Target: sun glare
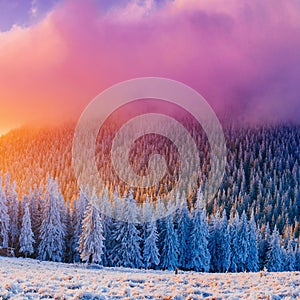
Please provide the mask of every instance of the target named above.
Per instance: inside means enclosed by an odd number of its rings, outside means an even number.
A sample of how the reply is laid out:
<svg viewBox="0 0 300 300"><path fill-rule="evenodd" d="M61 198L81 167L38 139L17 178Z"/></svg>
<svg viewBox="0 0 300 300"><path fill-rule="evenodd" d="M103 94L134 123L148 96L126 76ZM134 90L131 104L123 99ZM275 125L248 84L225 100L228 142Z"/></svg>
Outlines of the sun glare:
<svg viewBox="0 0 300 300"><path fill-rule="evenodd" d="M10 128L0 128L0 137L6 134L7 133L12 129Z"/></svg>

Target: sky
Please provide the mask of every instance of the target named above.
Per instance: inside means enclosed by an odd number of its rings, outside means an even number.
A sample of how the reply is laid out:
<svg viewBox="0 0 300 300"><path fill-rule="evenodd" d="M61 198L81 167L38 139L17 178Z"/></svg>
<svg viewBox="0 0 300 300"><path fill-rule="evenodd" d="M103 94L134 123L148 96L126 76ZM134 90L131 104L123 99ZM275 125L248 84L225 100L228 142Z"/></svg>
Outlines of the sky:
<svg viewBox="0 0 300 300"><path fill-rule="evenodd" d="M262 123L278 121L300 122L300 0L124 0L0 0L0 134L12 128L28 123L51 123L78 117L85 107L96 95L113 84L136 77L157 76L178 80L192 87L205 97L219 116L224 116L253 123Z"/></svg>

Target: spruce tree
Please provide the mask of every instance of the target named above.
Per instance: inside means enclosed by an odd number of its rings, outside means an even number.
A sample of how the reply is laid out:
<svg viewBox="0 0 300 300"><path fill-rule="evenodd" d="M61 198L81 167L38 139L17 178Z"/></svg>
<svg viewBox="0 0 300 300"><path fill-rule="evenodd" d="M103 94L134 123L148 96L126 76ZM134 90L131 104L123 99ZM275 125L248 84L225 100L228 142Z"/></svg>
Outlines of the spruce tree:
<svg viewBox="0 0 300 300"><path fill-rule="evenodd" d="M183 269L187 269L188 260L190 259L190 252L189 237L191 229L191 219L189 209L187 203L187 201L183 201L183 206L182 204L181 212L179 217L178 228L177 232L178 232L179 255L179 267Z"/></svg>
<svg viewBox="0 0 300 300"><path fill-rule="evenodd" d="M159 258L159 252L157 244L158 238L158 236L156 224L155 220L151 220L153 221L148 221L145 225L145 232L144 236L145 240L144 239L143 257L144 267L147 268L156 268L160 261Z"/></svg>
<svg viewBox="0 0 300 300"><path fill-rule="evenodd" d="M0 176L0 248L2 247L6 248L8 247L9 235L9 217L8 213L7 202L6 197L2 189L2 180Z"/></svg>
<svg viewBox="0 0 300 300"><path fill-rule="evenodd" d="M115 244L112 250L110 258L114 266L121 266L131 268L139 268L143 266L142 259L140 243L141 243L141 239L139 230L137 228L137 219L136 204L133 198L133 193L132 189L129 193L128 197L125 198L125 203L118 208L123 207L123 212L117 211L118 214L122 213L123 217L126 221L116 221L112 238L114 240Z"/></svg>
<svg viewBox="0 0 300 300"><path fill-rule="evenodd" d="M234 217L231 215L229 228L230 232L231 253L231 258L230 271L232 272L236 272L238 271L239 261L239 222L240 224L238 212L236 212Z"/></svg>
<svg viewBox="0 0 300 300"><path fill-rule="evenodd" d="M38 249L38 258L41 260L49 260L58 262L62 261L64 257L65 245L65 230L64 225L61 219L60 204L60 195L58 190L58 186L56 182L48 178L47 188L45 198L45 207L43 213L43 220L41 225L39 239L40 237L40 243Z"/></svg>
<svg viewBox="0 0 300 300"><path fill-rule="evenodd" d="M81 260L85 262L94 263L100 263L102 259L102 256L104 252L104 243L103 230L101 216L99 210L99 202L94 191L86 210L82 224L82 232L79 241L79 246L78 248L80 255Z"/></svg>
<svg viewBox="0 0 300 300"><path fill-rule="evenodd" d="M190 239L190 250L191 256L188 265L189 268L197 271L208 272L210 268L210 263L211 257L208 248L208 241L209 235L208 226L206 218L206 212L203 208L201 203L202 199L198 199L196 204L196 208L194 209L192 221L192 227Z"/></svg>
<svg viewBox="0 0 300 300"><path fill-rule="evenodd" d="M27 203L25 207L24 214L22 219L22 223L20 236L19 239L20 249L19 251L25 255L25 257L32 254L34 252L34 248L33 246L35 242L31 224L30 212L29 208L29 204Z"/></svg>
<svg viewBox="0 0 300 300"><path fill-rule="evenodd" d="M226 272L229 270L230 266L231 254L230 239L228 223L226 212L227 211L223 211L223 215L221 220L220 235L220 245L219 249L220 263L219 272Z"/></svg>
<svg viewBox="0 0 300 300"><path fill-rule="evenodd" d="M238 254L238 271L242 272L246 271L246 267L249 251L249 237L247 217L245 213L245 211L243 211L239 226L238 235L238 245L239 249Z"/></svg>
<svg viewBox="0 0 300 300"><path fill-rule="evenodd" d="M90 193L89 191L89 187L87 186L85 190L85 192L82 187L81 187L79 191L79 198L77 199L76 200L75 204L76 208L73 213L72 220L73 225L74 223L74 234L72 243L74 247L73 250L73 259L76 263L80 261L80 255L78 251L79 244L79 240L82 233L82 224L87 206L89 202Z"/></svg>
<svg viewBox="0 0 300 300"><path fill-rule="evenodd" d="M258 248L257 241L257 230L253 210L252 212L250 221L248 225L249 247L248 255L246 265L246 270L250 272L257 272L259 268Z"/></svg>
<svg viewBox="0 0 300 300"><path fill-rule="evenodd" d="M163 220L163 223L161 223L162 227L162 231L160 232L161 240L161 247L162 245L160 256L160 267L164 270L168 269L169 270L175 270L178 266L178 241L176 232L174 226L173 220L173 216L174 215L170 214Z"/></svg>
<svg viewBox="0 0 300 300"><path fill-rule="evenodd" d="M209 240L208 247L211 255L210 268L212 272L220 272L220 265L222 257L220 257L221 253L220 252L220 243L222 242L220 239L220 230L221 226L219 216L219 210L216 214L211 217L209 229Z"/></svg>
<svg viewBox="0 0 300 300"><path fill-rule="evenodd" d="M281 249L279 233L276 227L277 226L275 226L271 239L268 252L267 253L267 258L266 267L268 271L273 272L279 272L283 270L282 254Z"/></svg>
<svg viewBox="0 0 300 300"><path fill-rule="evenodd" d="M12 186L10 187L6 187L6 195L8 208L8 212L10 221L10 227L9 234L10 246L14 248L17 248L18 239L19 235L19 202L17 198L16 187L16 182L13 182Z"/></svg>
<svg viewBox="0 0 300 300"><path fill-rule="evenodd" d="M286 251L286 260L285 271L295 271L296 269L296 255L294 249L292 240L290 239L288 242L287 248Z"/></svg>

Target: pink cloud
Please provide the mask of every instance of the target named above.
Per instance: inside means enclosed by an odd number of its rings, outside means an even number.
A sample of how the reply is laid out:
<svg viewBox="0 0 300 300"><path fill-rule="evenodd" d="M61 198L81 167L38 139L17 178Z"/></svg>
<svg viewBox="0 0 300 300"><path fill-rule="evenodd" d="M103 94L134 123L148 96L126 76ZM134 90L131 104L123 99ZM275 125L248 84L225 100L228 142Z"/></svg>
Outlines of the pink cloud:
<svg viewBox="0 0 300 300"><path fill-rule="evenodd" d="M220 115L224 113L251 121L263 122L281 119L298 121L300 110L300 88L299 84L300 66L300 7L296 0L239 1L235 0L191 1L177 0L160 7L156 6L150 1L135 14L133 9L138 2L132 2L122 8L103 11L93 0L85 1L74 0L57 6L39 23L27 28L14 28L8 32L0 33L0 119L4 126L9 123L16 124L33 121L65 119L79 114L84 107L102 90L120 81L141 76L162 76L182 81L199 91Z"/></svg>

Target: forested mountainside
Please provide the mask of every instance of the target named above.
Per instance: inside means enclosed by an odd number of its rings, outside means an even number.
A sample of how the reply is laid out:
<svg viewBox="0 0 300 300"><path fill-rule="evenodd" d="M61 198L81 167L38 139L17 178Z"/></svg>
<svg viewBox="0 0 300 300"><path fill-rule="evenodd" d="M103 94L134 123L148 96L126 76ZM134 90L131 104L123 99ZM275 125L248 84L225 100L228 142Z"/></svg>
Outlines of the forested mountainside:
<svg viewBox="0 0 300 300"><path fill-rule="evenodd" d="M279 125L266 127L246 128L230 127L224 128L228 154L225 176L219 191L215 198L208 203L206 208L209 215L226 209L227 215L236 210L241 214L244 209L248 216L254 211L255 218L258 224L270 224L271 229L276 225L281 233L288 230L294 232L295 236L299 237L300 203L300 127L295 125ZM68 125L55 128L49 128L33 129L28 127L14 130L0 138L0 167L2 178L9 172L10 182L16 181L16 190L19 200L31 191L45 185L48 176L57 179L61 193L66 200L72 200L78 197L78 188L71 165L72 157L71 153L74 130L74 126ZM209 148L202 132L194 132L200 148L203 175L205 174L209 163ZM99 165L103 164L103 156L107 151L101 151L96 154Z"/></svg>
<svg viewBox="0 0 300 300"><path fill-rule="evenodd" d="M291 271L300 269L299 224L300 195L299 190L299 154L300 128L292 125L255 128L224 128L228 151L226 172L218 194L207 203L197 193L197 202L186 199L176 213L153 222L137 225L135 219L136 201L143 199L134 189L124 195L118 181L114 181L107 162L109 148L105 142L111 142L113 135L112 127L100 132L95 155L100 173L104 172L112 182L110 188L119 187L114 193L116 202L128 202L120 213L133 219L128 224L112 217L100 214L95 203L104 196L89 195L78 189L72 169L72 143L74 128L69 126L47 129L35 129L25 128L12 131L0 139L1 168L2 172L0 187L0 245L13 247L18 255L29 255L42 260L65 261L91 261L110 266L122 266L136 268L148 268L171 269L178 267L188 270L220 272L257 271L265 267L271 271ZM136 142L130 154L130 159L136 163L132 165L138 172L142 172L140 160L143 146L151 145L144 155L147 159L152 151L157 151L165 156L168 164L176 164L176 152L171 145L156 136L149 136ZM192 131L199 148L202 176L206 176L209 169L209 145L202 132ZM166 182L162 182L153 193L165 192L164 187ZM176 167L167 182L171 184L176 176ZM200 190L203 182L203 178L199 178ZM151 205L146 212L153 214ZM158 202L156 208L157 211L162 203Z"/></svg>

